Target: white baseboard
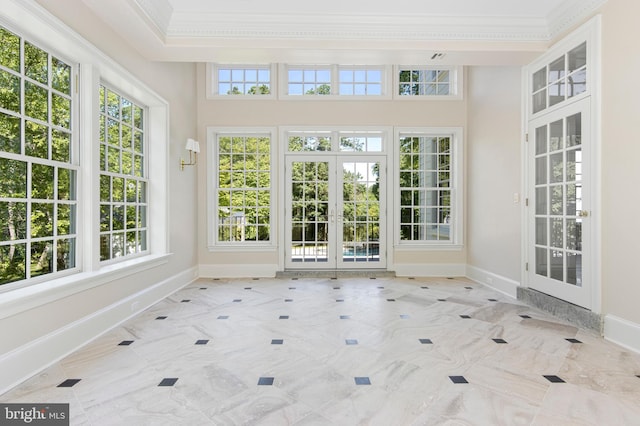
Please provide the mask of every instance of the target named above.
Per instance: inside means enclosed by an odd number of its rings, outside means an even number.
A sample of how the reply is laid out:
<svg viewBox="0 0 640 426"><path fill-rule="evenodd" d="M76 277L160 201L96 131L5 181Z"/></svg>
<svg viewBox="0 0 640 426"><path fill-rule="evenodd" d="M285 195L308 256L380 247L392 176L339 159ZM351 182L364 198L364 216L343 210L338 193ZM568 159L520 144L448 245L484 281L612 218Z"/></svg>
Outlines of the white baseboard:
<svg viewBox="0 0 640 426"><path fill-rule="evenodd" d="M201 264L199 267L199 276L202 278L271 278L276 276L276 273L279 269L277 264Z"/></svg>
<svg viewBox="0 0 640 426"><path fill-rule="evenodd" d="M520 285L520 283L516 281L494 273L470 265L466 265L466 277L506 295L514 299L517 299L517 289Z"/></svg>
<svg viewBox="0 0 640 426"><path fill-rule="evenodd" d="M604 338L625 348L640 354L640 324L635 323L612 315L606 315L604 319Z"/></svg>
<svg viewBox="0 0 640 426"><path fill-rule="evenodd" d="M409 276L424 277L458 277L465 276L465 264L405 264L400 263L392 265L397 277L398 276L405 277Z"/></svg>
<svg viewBox="0 0 640 426"><path fill-rule="evenodd" d="M0 356L0 395L53 364L103 334L116 327L125 321L170 295L176 291L194 281L197 276L197 268L190 268L131 296L121 300L94 313Z"/></svg>

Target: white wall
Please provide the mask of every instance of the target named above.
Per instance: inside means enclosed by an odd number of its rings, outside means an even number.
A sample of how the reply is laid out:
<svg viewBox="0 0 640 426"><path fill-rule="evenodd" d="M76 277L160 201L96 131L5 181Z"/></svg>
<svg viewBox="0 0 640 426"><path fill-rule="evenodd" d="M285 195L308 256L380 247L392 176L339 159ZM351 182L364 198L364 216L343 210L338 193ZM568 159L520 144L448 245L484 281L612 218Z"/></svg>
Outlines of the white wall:
<svg viewBox="0 0 640 426"><path fill-rule="evenodd" d="M517 67L469 67L467 89L468 101L467 154L467 212L468 274L475 279L515 296L515 286L520 282L521 248L521 137L521 69ZM514 203L514 196L519 198Z"/></svg>
<svg viewBox="0 0 640 426"><path fill-rule="evenodd" d="M602 9L602 159L602 218L602 308L605 315L605 334L615 333L618 341L625 335L634 339L636 351L640 351L640 287L637 267L640 251L640 198L637 193L640 182L640 142L638 136L638 121L640 117L640 92L638 82L640 71L640 26L637 21L640 14L640 2L633 0L609 0Z"/></svg>
<svg viewBox="0 0 640 426"><path fill-rule="evenodd" d="M170 136L168 186L168 196L170 200L169 223L169 251L173 253L164 261L153 264L145 271L126 276L117 273L102 279L99 285L89 285L90 289L79 292L72 292L66 297L56 299L40 306L25 304L25 309L7 317L3 314L0 324L0 392L55 360L131 315L138 309L150 305L194 278L197 254L195 248L196 222L196 202L196 175L194 170L179 172L179 156L184 154L183 147L187 137L196 135L195 68L193 64L168 63L164 64L148 62L128 46L127 42L95 18L82 2L75 2L71 11L67 3L55 0L40 0L39 3L124 67L170 103ZM29 28L29 32L37 36L38 28ZM149 147L153 150L154 141L149 141Z"/></svg>

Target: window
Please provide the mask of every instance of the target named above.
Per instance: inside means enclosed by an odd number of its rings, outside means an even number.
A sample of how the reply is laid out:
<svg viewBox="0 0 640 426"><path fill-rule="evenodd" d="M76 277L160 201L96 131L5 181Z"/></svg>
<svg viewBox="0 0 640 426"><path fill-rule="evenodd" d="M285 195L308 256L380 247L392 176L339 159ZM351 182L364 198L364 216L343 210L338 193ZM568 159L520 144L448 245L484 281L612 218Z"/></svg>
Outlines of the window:
<svg viewBox="0 0 640 426"><path fill-rule="evenodd" d="M386 67L356 66L341 66L337 65L315 66L287 65L280 68L283 81L281 85L287 89L283 96L298 97L314 96L318 99L360 97L383 98L386 94Z"/></svg>
<svg viewBox="0 0 640 426"><path fill-rule="evenodd" d="M273 91L273 85L272 81L273 73L271 65L235 65L209 64L208 68L210 75L211 84L209 93L215 96L219 96L228 98L263 97L271 98Z"/></svg>
<svg viewBox="0 0 640 426"><path fill-rule="evenodd" d="M557 58L532 74L532 106L534 114L544 110L566 100L586 92L587 90L587 42L583 43Z"/></svg>
<svg viewBox="0 0 640 426"><path fill-rule="evenodd" d="M101 85L100 90L100 255L101 261L138 254L147 251L147 185L145 136L144 131L145 109L111 89Z"/></svg>
<svg viewBox="0 0 640 426"><path fill-rule="evenodd" d="M399 239L400 243L417 243L460 244L461 224L461 208L462 200L458 189L460 178L459 166L461 162L458 146L461 131L456 129L450 132L400 132L398 142L398 175Z"/></svg>
<svg viewBox="0 0 640 426"><path fill-rule="evenodd" d="M0 285L75 269L77 241L77 166L73 115L75 100L71 90L74 66L0 26L0 131L0 232Z"/></svg>
<svg viewBox="0 0 640 426"><path fill-rule="evenodd" d="M295 152L323 151L350 152L381 152L384 150L383 143L385 132L377 130L367 130L357 131L345 130L333 131L329 130L307 131L298 131L290 130L286 132L286 138L288 141L288 152Z"/></svg>
<svg viewBox="0 0 640 426"><path fill-rule="evenodd" d="M213 196L214 209L213 214L213 245L271 245L272 236L272 205L272 153L271 132L242 132L238 133L224 132L213 135L210 145L214 158L216 174L212 175L214 191Z"/></svg>
<svg viewBox="0 0 640 426"><path fill-rule="evenodd" d="M288 95L332 95L332 80L331 75L332 73L330 68L309 69L303 68L289 68L287 73L288 83Z"/></svg>
<svg viewBox="0 0 640 426"><path fill-rule="evenodd" d="M435 68L415 67L399 67L397 75L398 77L398 84L397 95L401 97L437 97L458 98L461 93L460 87L461 79L458 79L458 74L462 72L455 67L448 68L446 67Z"/></svg>

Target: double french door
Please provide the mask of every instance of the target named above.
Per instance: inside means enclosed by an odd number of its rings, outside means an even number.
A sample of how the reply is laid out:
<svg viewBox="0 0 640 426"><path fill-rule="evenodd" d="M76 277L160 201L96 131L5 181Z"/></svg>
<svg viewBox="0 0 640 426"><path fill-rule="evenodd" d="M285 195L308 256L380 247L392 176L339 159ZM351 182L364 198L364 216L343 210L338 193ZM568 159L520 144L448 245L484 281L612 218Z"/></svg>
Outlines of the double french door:
<svg viewBox="0 0 640 426"><path fill-rule="evenodd" d="M343 155L314 153L313 155L290 155L286 156L285 245L285 267L289 269L327 269L386 268L385 225L385 157L380 155Z"/></svg>
<svg viewBox="0 0 640 426"><path fill-rule="evenodd" d="M591 308L591 250L591 201L589 197L591 189L590 151L591 143L586 125L590 122L588 98L531 121L529 126L530 192L532 199L529 209L529 286L537 290L580 306Z"/></svg>

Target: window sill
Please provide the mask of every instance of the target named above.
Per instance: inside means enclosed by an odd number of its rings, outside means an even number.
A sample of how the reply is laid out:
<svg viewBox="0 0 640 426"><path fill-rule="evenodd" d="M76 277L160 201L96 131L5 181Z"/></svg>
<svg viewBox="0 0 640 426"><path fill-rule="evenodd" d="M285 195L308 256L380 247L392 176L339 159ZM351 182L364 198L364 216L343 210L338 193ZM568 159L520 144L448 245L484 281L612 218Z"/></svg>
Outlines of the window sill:
<svg viewBox="0 0 640 426"><path fill-rule="evenodd" d="M252 245L240 244L238 245L218 245L208 246L208 251L211 252L277 252L277 247L273 245Z"/></svg>
<svg viewBox="0 0 640 426"><path fill-rule="evenodd" d="M430 244L426 243L422 244L408 244L396 244L394 247L395 250L399 252L432 251L461 251L464 249L464 245L460 244Z"/></svg>
<svg viewBox="0 0 640 426"><path fill-rule="evenodd" d="M72 295L141 272L167 263L172 253L158 255L150 255L106 266L95 272L85 272L71 275L7 291L0 294L0 320L17 314Z"/></svg>

